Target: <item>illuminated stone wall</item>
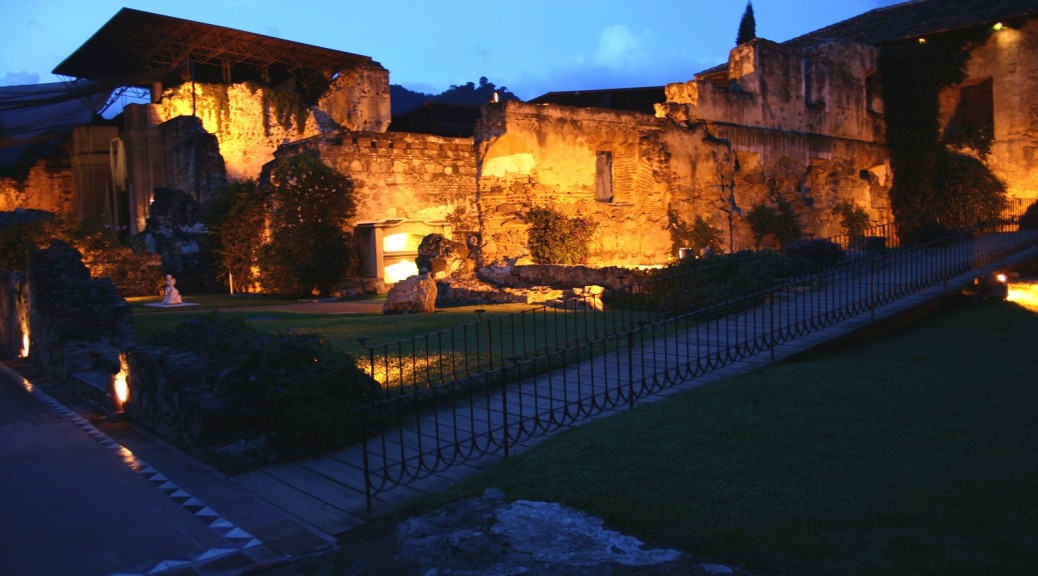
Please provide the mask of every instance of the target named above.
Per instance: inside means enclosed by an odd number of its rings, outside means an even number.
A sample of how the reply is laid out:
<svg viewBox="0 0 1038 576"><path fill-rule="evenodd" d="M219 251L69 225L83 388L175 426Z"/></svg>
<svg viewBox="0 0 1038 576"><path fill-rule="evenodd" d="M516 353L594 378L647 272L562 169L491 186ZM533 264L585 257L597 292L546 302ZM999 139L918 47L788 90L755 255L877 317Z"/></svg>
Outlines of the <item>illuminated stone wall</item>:
<svg viewBox="0 0 1038 576"><path fill-rule="evenodd" d="M182 116L197 116L206 131L216 136L229 180L259 178L264 164L270 161L279 145L304 139L341 127L349 130L383 132L389 127L390 115L388 71L380 67L374 68L360 68L339 72L328 90L313 107L307 107L300 96L288 90L249 84L226 85L187 83L166 91L158 108L158 123Z"/></svg>
<svg viewBox="0 0 1038 576"><path fill-rule="evenodd" d="M11 211L17 208L28 208L44 210L59 213L76 214L77 198L75 192L73 174L67 158L55 158L50 160L42 160L32 167L26 179L0 178L0 211Z"/></svg>
<svg viewBox="0 0 1038 576"><path fill-rule="evenodd" d="M807 133L877 143L885 142L881 93L875 77L879 50L865 45L834 41L807 48L785 46L763 39L758 39L731 49L727 74L703 74L687 82L669 84L666 88L667 102L657 105L657 116L671 118L679 122L700 121L735 124L765 129Z"/></svg>
<svg viewBox="0 0 1038 576"><path fill-rule="evenodd" d="M520 216L533 206L549 206L569 216L592 217L599 225L592 247L590 265L659 265L677 257L669 229L668 212L690 224L699 216L720 232L724 247L735 250L754 248L753 236L744 216L753 205L780 197L794 205L806 236L827 237L844 233L830 211L838 201L848 199L867 209L876 221L889 218L888 192L890 176L885 148L877 143L739 125L740 117L731 118L731 123L679 122L638 113L509 102L486 106L476 138L482 161L479 183L479 206L482 218L485 258L526 255L527 225ZM604 152L611 158L612 199L596 199L596 181L602 171L596 160Z"/></svg>
<svg viewBox="0 0 1038 576"><path fill-rule="evenodd" d="M593 243L590 264L638 265L665 262L672 246L666 229L668 204L676 197L690 195L694 157L715 154L714 146L701 146L701 135L672 129L670 123L645 114L549 105L535 105L510 102L485 106L476 138L482 161L479 182L479 205L483 224L484 258L527 255L527 226L521 215L531 207L550 207L569 216L591 217L600 224ZM609 201L596 200L595 185L599 154L607 153L611 159L612 197ZM676 151L682 158L672 158Z"/></svg>
<svg viewBox="0 0 1038 576"><path fill-rule="evenodd" d="M422 220L433 222L446 221L456 229L475 231L478 227L474 206L476 163L471 138L451 138L420 134L393 132L354 132L342 130L285 148L279 154L292 154L308 148L315 148L325 163L354 179L357 210L355 222L395 219Z"/></svg>
<svg viewBox="0 0 1038 576"><path fill-rule="evenodd" d="M1020 29L1006 28L993 33L982 47L975 49L967 66L967 78L961 85L944 91L941 96L942 126L948 127L961 101L962 89L990 80L994 126L994 137L990 154L985 161L990 170L1006 184L1009 195L1031 201L1038 199L1038 100L1035 96L1038 84L1038 21L1032 20Z"/></svg>

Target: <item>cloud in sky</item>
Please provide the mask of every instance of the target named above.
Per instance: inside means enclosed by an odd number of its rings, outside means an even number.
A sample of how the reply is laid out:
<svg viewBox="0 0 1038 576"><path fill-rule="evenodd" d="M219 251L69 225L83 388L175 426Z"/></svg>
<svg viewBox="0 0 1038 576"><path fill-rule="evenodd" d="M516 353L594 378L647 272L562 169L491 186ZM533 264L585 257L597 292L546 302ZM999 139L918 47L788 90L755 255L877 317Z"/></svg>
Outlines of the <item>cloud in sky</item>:
<svg viewBox="0 0 1038 576"><path fill-rule="evenodd" d="M637 35L624 25L611 25L602 30L599 36L599 43L593 55L592 60L595 65L608 69L621 70L627 70L645 63L648 59L648 54L644 48L651 36L651 34Z"/></svg>

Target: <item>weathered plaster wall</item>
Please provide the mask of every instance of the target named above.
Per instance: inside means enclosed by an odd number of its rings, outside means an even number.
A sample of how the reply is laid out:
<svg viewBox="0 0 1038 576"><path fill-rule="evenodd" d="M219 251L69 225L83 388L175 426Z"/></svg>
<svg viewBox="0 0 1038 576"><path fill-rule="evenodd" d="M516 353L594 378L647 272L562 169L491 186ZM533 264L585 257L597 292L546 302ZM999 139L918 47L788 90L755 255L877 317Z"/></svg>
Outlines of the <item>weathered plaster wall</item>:
<svg viewBox="0 0 1038 576"><path fill-rule="evenodd" d="M294 154L306 149L315 150L328 165L354 179L357 210L354 222L396 219L446 221L457 229L473 231L479 229L474 206L476 165L471 138L449 138L430 135L395 132L355 132L340 130L282 148L278 155Z"/></svg>
<svg viewBox="0 0 1038 576"><path fill-rule="evenodd" d="M666 88L667 102L657 106L657 116L671 118L677 121L705 121L824 135L861 141L880 143L885 141L882 105L873 86L878 54L875 48L859 44L831 41L805 48L789 47L758 38L731 50L727 76L703 75L687 82L670 84Z"/></svg>
<svg viewBox="0 0 1038 576"><path fill-rule="evenodd" d="M806 236L829 237L845 232L830 211L837 202L847 199L868 210L875 221L887 221L890 215L887 197L891 181L886 149L880 144L799 132L738 125L738 116L729 122L677 121L634 113L510 102L486 106L476 137L482 163L479 181L479 206L484 229L485 258L526 255L527 225L520 216L532 206L549 206L568 215L592 217L599 223L589 263L597 265L651 265L664 263L676 256L669 229L669 214L691 225L698 216L719 231L723 245L734 251L755 246L745 215L757 202L772 205L780 197L792 203ZM595 199L596 153L610 152L613 163L613 201Z"/></svg>
<svg viewBox="0 0 1038 576"><path fill-rule="evenodd" d="M974 51L967 65L967 77L962 86L969 86L988 79L992 81L994 136L990 154L985 161L990 170L1005 183L1010 196L1032 200L1038 198L1038 99L1034 96L1038 88L1038 51L1038 21L1031 21L1019 29L1007 28L993 33L985 44ZM941 97L942 126L947 126L960 102L960 86L943 91Z"/></svg>
<svg viewBox="0 0 1038 576"><path fill-rule="evenodd" d="M701 138L692 132L674 130L669 122L638 113L509 102L485 106L475 133L481 161L478 203L483 224L484 258L526 255L527 227L521 215L531 207L550 207L570 216L590 217L599 222L589 264L637 265L659 263L670 253L671 243L666 229L668 204L683 182L688 189ZM612 163L612 201L596 200L596 154L609 153Z"/></svg>
<svg viewBox="0 0 1038 576"><path fill-rule="evenodd" d="M704 74L691 81L666 86L667 102L656 105L657 116L671 119L680 126L704 126L704 130L730 147L734 168L723 180L698 187L687 205L673 208L686 222L699 213L714 227L722 230L730 247L737 249L754 247L752 234L743 217L758 202L774 206L778 197L792 203L805 235L824 238L845 232L830 211L836 203L846 199L867 210L874 221L890 221L888 194L892 178L885 144L885 127L874 74L878 53L873 47L833 41L805 48L790 47L759 39L731 50L727 77L722 73Z"/></svg>
<svg viewBox="0 0 1038 576"><path fill-rule="evenodd" d="M314 110L315 118L322 132L341 128L354 131L384 132L388 129L391 118L391 105L389 93L389 71L380 67L360 67L340 72L326 92L320 98Z"/></svg>
<svg viewBox="0 0 1038 576"><path fill-rule="evenodd" d="M216 136L229 178L239 180L258 177L263 165L272 159L274 150L282 143L301 139L317 134L317 125L312 114L305 114L305 124L299 125L297 115L290 105L280 107L273 104L279 97L273 93L265 99L265 92L271 89L245 84L224 85L187 83L166 91L158 109L159 121L164 122L180 116L195 116L200 119L206 131Z"/></svg>
<svg viewBox="0 0 1038 576"><path fill-rule="evenodd" d="M163 122L181 116L197 116L207 132L216 136L229 179L259 178L264 164L270 161L279 145L304 139L341 126L349 130L383 132L388 128L390 117L388 71L380 67L358 68L339 72L329 89L313 107L307 107L298 96L288 90L249 84L224 85L187 83L166 91L158 108L158 121Z"/></svg>
<svg viewBox="0 0 1038 576"><path fill-rule="evenodd" d="M75 214L77 206L77 198L75 193L73 173L67 157L42 160L32 167L26 179L0 178L0 211L11 211L19 207L45 210L57 213Z"/></svg>

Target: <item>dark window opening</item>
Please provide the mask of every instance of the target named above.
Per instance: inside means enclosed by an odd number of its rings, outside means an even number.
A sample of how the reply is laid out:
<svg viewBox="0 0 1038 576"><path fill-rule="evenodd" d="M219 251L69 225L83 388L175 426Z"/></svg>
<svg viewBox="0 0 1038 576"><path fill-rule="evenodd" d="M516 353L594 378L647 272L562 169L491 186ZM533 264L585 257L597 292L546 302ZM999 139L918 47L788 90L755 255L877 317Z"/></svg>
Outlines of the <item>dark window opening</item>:
<svg viewBox="0 0 1038 576"><path fill-rule="evenodd" d="M612 157L611 152L596 152L596 159L595 200L602 202L613 202L612 164Z"/></svg>

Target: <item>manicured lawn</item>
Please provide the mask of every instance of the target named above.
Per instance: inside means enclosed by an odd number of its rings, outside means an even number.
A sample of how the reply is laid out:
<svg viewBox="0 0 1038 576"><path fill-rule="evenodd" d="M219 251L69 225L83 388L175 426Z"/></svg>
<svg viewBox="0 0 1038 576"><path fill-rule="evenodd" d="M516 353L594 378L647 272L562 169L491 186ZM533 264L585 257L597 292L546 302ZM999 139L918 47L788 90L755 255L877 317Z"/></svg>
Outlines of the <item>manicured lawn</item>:
<svg viewBox="0 0 1038 576"><path fill-rule="evenodd" d="M139 342L146 343L153 332L167 329L190 317L219 310L219 314L244 317L255 328L272 334L287 331L320 335L337 348L354 356L360 368L366 372L371 370L369 353L360 342L375 349L375 377L389 389L403 385L423 385L426 379L450 378L449 374L480 373L519 357L532 358L553 350L596 339L616 328L615 324L634 321L629 313L562 310L527 304L479 305L442 308L430 314L393 315L373 314L315 314L281 311L264 307L285 305L293 302L263 297L197 296L190 299L199 306L168 309L148 307L143 303L159 300L155 298L134 302L134 326ZM609 347L597 347L599 353Z"/></svg>
<svg viewBox="0 0 1038 576"><path fill-rule="evenodd" d="M705 386L625 414L572 429L448 493L449 497L480 494L487 487L503 488L511 497L566 503L602 517L620 529L697 554L764 573L799 575L1038 575L1038 315L1010 303L966 301L896 336L816 359L775 366L752 375Z"/></svg>
<svg viewBox="0 0 1038 576"><path fill-rule="evenodd" d="M468 306L444 308L430 314L394 315L372 314L313 314L264 310L263 306L281 306L294 303L288 300L265 297L234 299L228 296L193 296L189 301L199 303L199 307L170 309L148 308L139 303L134 303L134 328L139 338L144 341L151 332L166 328L193 315L204 314L217 310L222 314L242 316L258 329L272 333L291 330L321 335L341 350L356 354L364 350L357 339L368 338L367 345L380 345L472 323L478 319L477 308L486 310L484 318L534 308L530 305Z"/></svg>

